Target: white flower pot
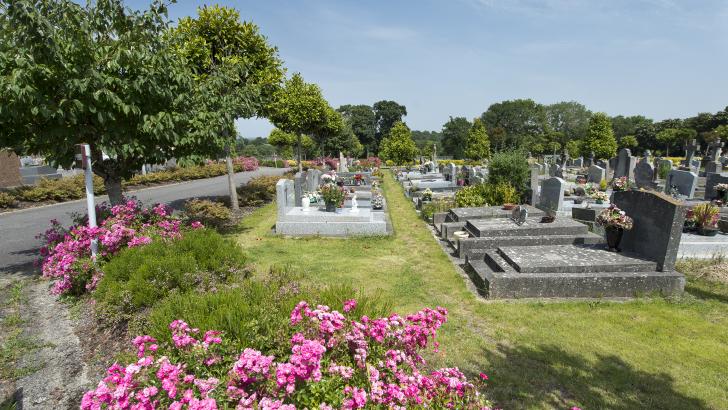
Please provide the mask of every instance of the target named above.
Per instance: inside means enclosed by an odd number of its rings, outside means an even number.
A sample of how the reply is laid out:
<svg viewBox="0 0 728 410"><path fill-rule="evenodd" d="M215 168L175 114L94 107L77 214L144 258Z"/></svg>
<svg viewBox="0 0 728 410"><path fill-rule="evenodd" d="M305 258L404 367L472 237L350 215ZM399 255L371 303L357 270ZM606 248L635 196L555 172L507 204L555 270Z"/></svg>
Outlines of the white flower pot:
<svg viewBox="0 0 728 410"><path fill-rule="evenodd" d="M302 200L302 210L306 212L309 211L310 207L310 201L308 197L303 197Z"/></svg>

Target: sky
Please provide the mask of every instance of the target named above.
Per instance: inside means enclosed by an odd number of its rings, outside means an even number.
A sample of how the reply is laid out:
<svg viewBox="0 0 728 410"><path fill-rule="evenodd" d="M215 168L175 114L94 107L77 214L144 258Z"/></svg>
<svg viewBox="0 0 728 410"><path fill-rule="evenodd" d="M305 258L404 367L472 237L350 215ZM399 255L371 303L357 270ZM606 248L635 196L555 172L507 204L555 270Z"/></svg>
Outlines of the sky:
<svg viewBox="0 0 728 410"><path fill-rule="evenodd" d="M272 45L277 46L289 74L300 72L306 81L319 84L325 97L334 108L344 104L368 104L387 99L407 106L405 122L414 130L440 130L451 115L475 118L492 104L506 99L529 98L544 104L575 100L591 109L614 115L644 115L656 120L689 117L701 112L716 112L728 106L728 0L453 0L369 1L319 0L282 1L272 0L220 0L216 3L238 9L243 20L255 22ZM267 120L238 120L238 129L245 138L265 137L273 127ZM198 6L215 3L181 0L169 7L171 20L195 14ZM144 7L149 0L126 0L134 8Z"/></svg>

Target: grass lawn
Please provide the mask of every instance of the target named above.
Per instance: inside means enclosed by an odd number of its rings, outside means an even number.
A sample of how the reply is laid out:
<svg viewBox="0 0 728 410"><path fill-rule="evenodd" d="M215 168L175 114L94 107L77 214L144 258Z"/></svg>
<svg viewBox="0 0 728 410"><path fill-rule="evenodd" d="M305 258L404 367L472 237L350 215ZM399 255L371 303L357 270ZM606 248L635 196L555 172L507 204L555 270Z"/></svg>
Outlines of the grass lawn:
<svg viewBox="0 0 728 410"><path fill-rule="evenodd" d="M728 408L728 285L690 277L684 298L648 298L625 302L487 301L470 292L463 277L455 268L388 172L383 185L396 235L385 238L335 239L316 238L286 239L270 234L276 218L275 203L265 206L243 221L238 239L263 275L271 265L291 266L313 284L348 283L368 294L378 294L392 301L398 313L410 313L427 306L445 306L450 312L450 320L443 328L440 338L443 348L430 362L436 365L458 366L469 372L485 371L492 378L488 394L500 408L566 408L576 405L586 409L634 409L638 408L671 409Z"/></svg>

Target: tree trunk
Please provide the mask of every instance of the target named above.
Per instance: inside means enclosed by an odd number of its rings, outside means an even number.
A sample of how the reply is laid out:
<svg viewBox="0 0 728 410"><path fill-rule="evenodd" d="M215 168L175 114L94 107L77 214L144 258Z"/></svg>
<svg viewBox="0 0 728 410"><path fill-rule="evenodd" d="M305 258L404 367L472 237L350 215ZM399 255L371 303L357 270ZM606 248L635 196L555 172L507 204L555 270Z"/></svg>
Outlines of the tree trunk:
<svg viewBox="0 0 728 410"><path fill-rule="evenodd" d="M297 142L298 142L297 146L298 154L297 152L298 160L298 164L299 172L302 172L302 162L301 149L302 139L301 134L298 134L297 138Z"/></svg>
<svg viewBox="0 0 728 410"><path fill-rule="evenodd" d="M232 159L230 155L231 149L229 144L225 148L226 154L226 162L228 181L229 192L231 209L234 211L239 211L239 206L238 199L234 177L234 169Z"/></svg>
<svg viewBox="0 0 728 410"><path fill-rule="evenodd" d="M104 185L111 205L118 205L123 203L122 185L122 179L114 175L105 174L104 179Z"/></svg>

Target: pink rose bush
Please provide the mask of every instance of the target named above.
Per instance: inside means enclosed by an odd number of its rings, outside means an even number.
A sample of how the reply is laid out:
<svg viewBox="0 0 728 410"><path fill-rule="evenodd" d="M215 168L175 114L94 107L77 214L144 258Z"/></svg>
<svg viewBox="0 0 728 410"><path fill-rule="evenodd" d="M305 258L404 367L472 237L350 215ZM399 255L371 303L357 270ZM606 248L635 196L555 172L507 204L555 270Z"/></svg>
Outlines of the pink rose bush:
<svg viewBox="0 0 728 410"><path fill-rule="evenodd" d="M52 219L50 228L37 237L46 243L40 249L42 276L54 281L51 292L58 295L71 294L77 295L94 289L103 274L91 258L91 242L96 240L98 248L97 258L104 262L124 248L143 246L152 242L154 238L165 239L180 238L187 227L183 225L182 220L172 215L172 209L166 205L158 204L149 208L143 208L140 201L130 199L119 205L111 207L105 204L97 206L98 227L90 228L87 223L87 217L77 219L78 224L64 230L58 221ZM193 222L191 229L202 228L201 224Z"/></svg>
<svg viewBox="0 0 728 410"><path fill-rule="evenodd" d="M257 158L253 157L246 157L242 156L233 159L233 163L236 169L242 169L242 171L256 171L259 167L259 162Z"/></svg>
<svg viewBox="0 0 728 410"><path fill-rule="evenodd" d="M385 408L392 409L419 408L488 409L489 405L476 386L483 387L487 376L481 373L480 380L471 383L458 368L446 368L428 371L421 353L432 345L437 349L436 332L448 320L445 308L426 309L404 317L397 315L373 319L363 316L358 319L347 318L345 314L356 306L356 301L346 301L343 314L324 305L313 307L302 301L291 311L290 322L293 332L289 357L277 358L249 348L237 353L228 348L220 332L208 330L204 333L180 320L171 322L172 342L161 345L151 336L140 336L134 339L138 360L126 366L115 364L108 369L107 376L83 396L81 409L155 409L159 408L182 409L342 409Z"/></svg>

